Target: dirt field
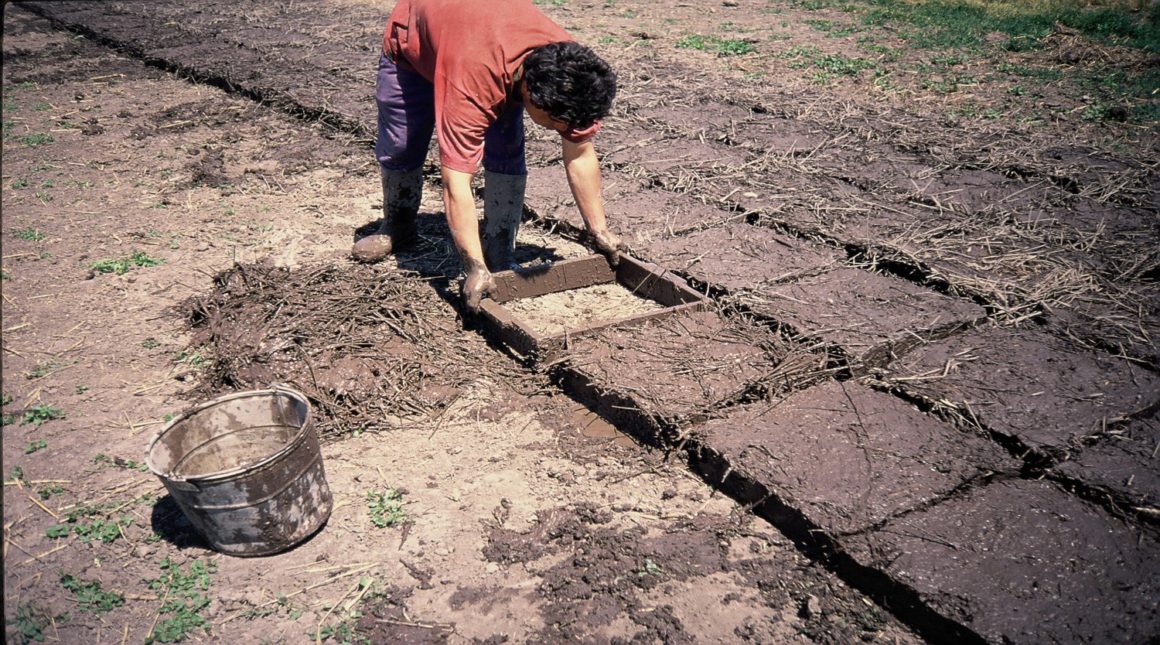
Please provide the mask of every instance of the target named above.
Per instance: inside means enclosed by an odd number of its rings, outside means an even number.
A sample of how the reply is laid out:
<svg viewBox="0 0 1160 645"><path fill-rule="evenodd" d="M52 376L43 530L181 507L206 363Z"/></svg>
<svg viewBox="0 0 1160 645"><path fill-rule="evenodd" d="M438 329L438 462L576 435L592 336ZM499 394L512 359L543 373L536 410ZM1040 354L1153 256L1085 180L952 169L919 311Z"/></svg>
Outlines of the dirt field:
<svg viewBox="0 0 1160 645"><path fill-rule="evenodd" d="M3 52L3 425L5 625L8 642L891 642L1145 642L1160 635L1160 350L1160 154L1155 10L1105 2L1029 36L977 17L980 32L959 35L922 3L798 0L687 2L548 0L540 8L611 62L621 78L617 105L598 138L609 221L638 257L657 263L711 298L709 310L569 339L567 354L545 366L521 359L464 316L457 298L459 265L448 236L431 156L417 247L376 267L348 260L351 241L373 229L382 204L373 141L373 67L390 2L57 2L5 4ZM322 531L279 556L240 559L210 551L144 463L145 446L169 418L214 395L281 382L307 393L317 413L334 510ZM587 254L553 138L529 129L529 191L517 259L540 263ZM1110 39L1082 21L1109 6L1123 19Z"/></svg>

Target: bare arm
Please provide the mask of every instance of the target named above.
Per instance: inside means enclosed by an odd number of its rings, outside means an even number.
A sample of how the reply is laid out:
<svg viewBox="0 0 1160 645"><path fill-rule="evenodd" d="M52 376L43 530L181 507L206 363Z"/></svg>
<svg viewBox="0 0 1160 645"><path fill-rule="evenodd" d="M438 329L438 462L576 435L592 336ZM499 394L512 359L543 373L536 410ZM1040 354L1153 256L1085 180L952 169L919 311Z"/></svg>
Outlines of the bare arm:
<svg viewBox="0 0 1160 645"><path fill-rule="evenodd" d="M562 138L564 164L570 188L584 222L598 250L607 257L612 266L616 267L622 247L620 239L608 230L602 199L601 180L601 172L594 146L591 141L574 143Z"/></svg>
<svg viewBox="0 0 1160 645"><path fill-rule="evenodd" d="M473 314L478 312L482 297L490 288L494 288L494 282L484 263L473 194L470 187L471 174L454 170L444 166L442 170L442 176L446 217L453 241L460 254L466 276L463 286L463 295L466 306Z"/></svg>

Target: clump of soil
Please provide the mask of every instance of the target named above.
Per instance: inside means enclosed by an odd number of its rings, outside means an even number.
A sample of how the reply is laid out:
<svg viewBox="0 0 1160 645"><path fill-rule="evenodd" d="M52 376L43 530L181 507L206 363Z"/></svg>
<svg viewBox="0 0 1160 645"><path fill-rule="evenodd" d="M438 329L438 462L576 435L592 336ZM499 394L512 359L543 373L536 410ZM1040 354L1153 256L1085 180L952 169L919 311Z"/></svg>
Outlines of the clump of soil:
<svg viewBox="0 0 1160 645"><path fill-rule="evenodd" d="M637 295L618 283L606 283L507 302L503 305L517 318L538 333L550 336L558 336L569 330L575 330L663 309L664 305Z"/></svg>
<svg viewBox="0 0 1160 645"><path fill-rule="evenodd" d="M304 393L322 413L318 426L323 433L384 428L395 418L429 413L446 407L469 389L482 373L516 380L533 378L488 349L481 335L464 329L455 311L426 279L388 267L340 264L305 267L293 271L266 263L236 265L214 277L214 291L186 302L186 313L194 329L193 347L205 346L212 359L199 394L207 395L284 383Z"/></svg>

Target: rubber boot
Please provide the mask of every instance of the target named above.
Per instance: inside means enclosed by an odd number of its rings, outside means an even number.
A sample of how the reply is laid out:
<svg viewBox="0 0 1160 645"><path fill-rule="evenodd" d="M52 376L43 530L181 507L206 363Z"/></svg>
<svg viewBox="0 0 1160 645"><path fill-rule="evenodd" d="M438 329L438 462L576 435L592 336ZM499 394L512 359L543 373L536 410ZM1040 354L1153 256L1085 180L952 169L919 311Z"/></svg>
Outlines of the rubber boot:
<svg viewBox="0 0 1160 645"><path fill-rule="evenodd" d="M492 272L518 269L519 265L515 261L514 252L518 230L522 218L527 176L503 174L485 170L484 197L484 219L481 240L484 256L488 269Z"/></svg>
<svg viewBox="0 0 1160 645"><path fill-rule="evenodd" d="M382 170L383 208L383 217L378 231L359 240L352 246L351 255L354 260L369 263L379 262L392 253L413 243L416 235L416 218L422 195L423 176L421 168L412 171L402 172Z"/></svg>

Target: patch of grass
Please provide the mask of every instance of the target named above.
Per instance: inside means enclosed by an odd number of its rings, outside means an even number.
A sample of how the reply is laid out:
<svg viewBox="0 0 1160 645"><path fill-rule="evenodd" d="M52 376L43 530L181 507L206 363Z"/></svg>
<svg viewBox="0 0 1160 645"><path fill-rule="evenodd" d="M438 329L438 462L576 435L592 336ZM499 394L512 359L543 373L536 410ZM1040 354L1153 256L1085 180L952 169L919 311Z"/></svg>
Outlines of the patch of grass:
<svg viewBox="0 0 1160 645"><path fill-rule="evenodd" d="M124 594L103 590L100 581L84 581L69 574L61 574L60 582L64 589L71 592L76 596L80 610L100 615L124 604Z"/></svg>
<svg viewBox="0 0 1160 645"><path fill-rule="evenodd" d="M748 54L756 50L751 42L741 39L727 39L716 36L705 36L697 34L693 34L684 37L677 41L676 47L681 48L712 52L720 56L732 56Z"/></svg>
<svg viewBox="0 0 1160 645"><path fill-rule="evenodd" d="M29 147L35 147L48 144L54 142L53 136L49 133L32 133L18 138L18 141Z"/></svg>
<svg viewBox="0 0 1160 645"><path fill-rule="evenodd" d="M65 419L65 413L60 409L50 405L41 405L25 410L21 421L21 425L31 424L38 426L50 420Z"/></svg>
<svg viewBox="0 0 1160 645"><path fill-rule="evenodd" d="M47 442L43 439L38 439L30 442L25 446L24 451L25 454L31 454L43 449L47 448Z"/></svg>
<svg viewBox="0 0 1160 645"><path fill-rule="evenodd" d="M863 28L853 24L819 19L807 19L803 21L812 28L817 31L825 33L830 37L845 37L863 30Z"/></svg>
<svg viewBox="0 0 1160 645"><path fill-rule="evenodd" d="M874 62L860 58L848 58L840 55L823 53L818 47L807 46L796 46L783 53L780 57L790 59L789 67L795 69L804 69L811 68L819 71L814 75L814 80L820 82L828 80L835 76L853 76L862 70L874 67Z"/></svg>
<svg viewBox="0 0 1160 645"><path fill-rule="evenodd" d="M94 272L103 274L112 273L122 275L137 267L151 267L163 264L165 260L150 257L145 251L133 251L130 255L115 259L104 259L94 262L90 267Z"/></svg>
<svg viewBox="0 0 1160 645"><path fill-rule="evenodd" d="M792 4L796 7L812 11L827 9L834 9L845 12L854 12L859 8L848 0L792 0Z"/></svg>
<svg viewBox="0 0 1160 645"><path fill-rule="evenodd" d="M1135 14L1124 7L1090 7L1076 0L929 0L922 2L903 0L868 0L870 6L863 19L870 25L892 23L910 26L899 34L917 46L937 48L981 47L987 34L997 32L1009 35L1008 49L1023 50L1037 47L1039 40L1050 33L1056 23L1075 29L1087 36L1101 41L1118 43L1154 52L1160 52L1160 27L1154 10Z"/></svg>
<svg viewBox="0 0 1160 645"><path fill-rule="evenodd" d="M170 643L182 641L197 630L205 630L209 624L203 613L211 602L207 593L212 583L211 574L216 570L213 561L193 560L187 571L167 558L159 564L163 574L156 579L149 581L148 586L164 600L159 612L165 619L158 622L145 640L147 644L156 642Z"/></svg>
<svg viewBox="0 0 1160 645"><path fill-rule="evenodd" d="M42 241L46 236L36 228L28 227L27 228L19 229L13 232L13 235L19 239L26 241Z"/></svg>
<svg viewBox="0 0 1160 645"><path fill-rule="evenodd" d="M384 492L368 492L367 499L371 521L374 526L381 528L392 527L406 522L408 517L402 503L403 492L396 488L389 488Z"/></svg>

